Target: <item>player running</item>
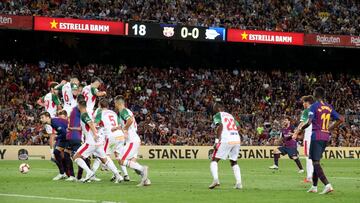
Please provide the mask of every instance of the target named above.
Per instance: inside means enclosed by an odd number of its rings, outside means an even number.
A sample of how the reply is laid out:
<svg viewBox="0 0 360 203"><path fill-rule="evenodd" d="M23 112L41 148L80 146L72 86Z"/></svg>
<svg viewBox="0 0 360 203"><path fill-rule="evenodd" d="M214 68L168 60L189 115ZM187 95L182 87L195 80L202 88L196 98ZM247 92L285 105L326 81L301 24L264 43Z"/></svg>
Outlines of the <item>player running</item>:
<svg viewBox="0 0 360 203"><path fill-rule="evenodd" d="M81 113L81 125L82 131L85 137L85 143L80 147L76 153L73 158L76 163L77 163L79 167L83 168L86 172L86 177L81 181L88 182L95 174L87 165L84 160L85 159L92 155L99 157L103 164L105 164L113 173L116 177L115 183L120 183L123 179L119 174L117 169L112 160L108 159L103 148L103 143L100 142L97 131L94 124L89 115L86 111L87 107L86 105L86 101L78 101L78 107Z"/></svg>
<svg viewBox="0 0 360 203"><path fill-rule="evenodd" d="M124 147L125 142L124 138L124 134L122 130L118 130L112 131L112 129L120 125L119 123L120 121L117 114L113 111L108 109L109 107L109 102L105 99L101 99L99 103L99 108L97 111L95 119L95 124L100 127L99 132L103 133L105 141L104 149L109 159L111 154L115 154L115 157L118 157ZM124 175L124 181L130 181L126 166L120 165ZM95 171L99 168L100 164L99 162L95 160L93 166L93 171ZM116 179L114 175L111 180Z"/></svg>
<svg viewBox="0 0 360 203"><path fill-rule="evenodd" d="M218 175L218 163L220 159L225 160L229 158L231 166L233 170L236 181L234 188L237 189L242 189L243 187L241 177L241 173L240 168L237 162L238 157L240 148L240 137L238 132L238 128L239 124L231 114L224 112L221 104L215 102L213 109L216 113L213 118L213 123L216 127L215 131L218 138L215 139L215 148L210 165L210 169L213 177L213 183L209 187L209 189L213 189L218 186L220 186Z"/></svg>
<svg viewBox="0 0 360 203"><path fill-rule="evenodd" d="M125 100L123 96L116 96L114 99L116 109L119 113L119 117L122 127L118 126L111 129L114 133L118 130L122 130L124 132L125 142L126 144L119 154L117 153L117 159L120 165L126 166L135 170L136 173L142 177L141 182L136 186L147 186L151 184L150 179L148 179L148 166L143 166L139 164L136 160L139 148L141 143L140 138L137 133L137 125L133 113L127 108L125 108Z"/></svg>
<svg viewBox="0 0 360 203"><path fill-rule="evenodd" d="M69 117L71 112L71 111L77 104L75 97L78 95L79 80L75 77L71 77L73 78L70 78L70 82L68 82L65 80L63 80L60 84L55 87L55 89L62 92L62 98L64 103L63 108L67 113Z"/></svg>
<svg viewBox="0 0 360 203"><path fill-rule="evenodd" d="M325 186L324 190L319 194L326 194L332 192L333 188L327 179L321 166L320 161L322 157L323 152L325 151L326 145L329 140L330 136L330 131L337 127L344 122L344 117L340 115L336 112L332 106L324 101L325 95L325 90L321 87L317 87L314 92L314 96L317 101L311 105L309 112L309 118L307 123L301 127L300 132L305 130L307 128L312 124L312 131L310 147L309 156L313 163L314 170L312 178L313 183L312 187L307 191L310 193L316 193L317 189L318 179L320 178L321 181ZM331 118L337 121L330 126L329 126Z"/></svg>
<svg viewBox="0 0 360 203"><path fill-rule="evenodd" d="M57 133L55 147L54 151L53 151L57 165L59 170L59 174L52 179L54 180L59 180L64 179L67 177L65 173L66 169L67 169L65 164L70 162L72 164L70 157L64 156L64 150L68 145L66 138L68 123L66 116L66 112L62 110L59 114L59 117L51 118L51 116L49 112L42 112L40 115L40 121L44 124L50 125L56 132ZM54 138L50 138L50 143L52 144Z"/></svg>
<svg viewBox="0 0 360 203"><path fill-rule="evenodd" d="M92 118L94 115L94 109L96 101L96 98L99 97L106 96L106 92L104 91L100 91L98 90L99 86L103 83L101 79L97 77L94 77L91 84L86 86L82 89L82 94L84 95L86 103L87 109L86 109L89 114L90 117Z"/></svg>
<svg viewBox="0 0 360 203"><path fill-rule="evenodd" d="M304 171L301 163L299 159L299 153L297 149L297 144L296 137L292 135L293 127L291 124L289 116L282 120L283 128L282 127L281 132L283 139L283 146L279 147L274 150L274 165L269 167L271 169L279 169L278 162L280 155L284 155L283 156L287 154L289 158L294 160L299 169L298 173L303 173Z"/></svg>
<svg viewBox="0 0 360 203"><path fill-rule="evenodd" d="M312 129L312 124L305 129L303 142L304 148L304 154L306 157L306 170L307 176L304 180L305 183L310 182L312 182L313 166L312 161L309 157L309 151L311 139ZM309 96L304 96L301 98L302 104L303 102L304 109L301 116L300 121L301 122L298 127L294 134L294 137L298 137L298 132L302 127L304 125L308 122L308 118L309 110L310 107L313 102L313 98L310 94Z"/></svg>

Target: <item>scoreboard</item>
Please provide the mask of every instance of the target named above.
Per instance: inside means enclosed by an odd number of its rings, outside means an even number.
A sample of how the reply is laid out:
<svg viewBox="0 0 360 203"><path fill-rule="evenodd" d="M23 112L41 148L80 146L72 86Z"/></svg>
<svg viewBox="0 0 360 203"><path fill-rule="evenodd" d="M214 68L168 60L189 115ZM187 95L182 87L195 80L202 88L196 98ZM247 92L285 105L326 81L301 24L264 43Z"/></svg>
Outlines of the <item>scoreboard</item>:
<svg viewBox="0 0 360 203"><path fill-rule="evenodd" d="M225 41L226 37L226 29L218 27L202 27L188 26L168 24L142 23L144 22L130 22L125 24L125 34L126 36L142 38L155 39L169 39L180 40L203 41Z"/></svg>

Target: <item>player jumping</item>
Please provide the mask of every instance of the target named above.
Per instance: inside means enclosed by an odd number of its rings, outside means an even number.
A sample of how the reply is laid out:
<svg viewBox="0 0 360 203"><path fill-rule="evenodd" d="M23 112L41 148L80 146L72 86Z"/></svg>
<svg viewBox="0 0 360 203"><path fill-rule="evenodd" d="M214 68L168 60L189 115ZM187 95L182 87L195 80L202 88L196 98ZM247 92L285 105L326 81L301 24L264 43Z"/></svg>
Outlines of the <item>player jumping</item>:
<svg viewBox="0 0 360 203"><path fill-rule="evenodd" d="M307 191L311 193L316 193L317 189L318 179L320 178L321 181L325 186L324 190L319 194L326 194L332 192L333 188L327 179L321 166L320 161L322 157L323 152L325 151L326 145L329 140L330 136L330 131L339 126L344 121L344 117L338 114L330 104L324 102L325 94L325 90L321 87L317 87L314 92L314 96L317 101L311 105L309 113L309 118L307 123L301 127L300 132L305 130L307 128L312 124L312 131L310 147L309 156L313 163L314 170L312 178L313 183L312 187ZM329 127L330 122L331 118L337 121ZM299 134L298 130L295 134Z"/></svg>
<svg viewBox="0 0 360 203"><path fill-rule="evenodd" d="M274 150L274 165L269 167L271 169L277 169L279 168L278 161L280 157L280 155L285 155L287 154L289 158L294 160L299 169L298 173L303 173L304 171L301 163L299 159L299 153L297 149L297 143L296 138L292 133L293 128L291 125L290 119L291 118L287 117L282 121L283 127L281 130L281 132L283 139L283 146L279 147Z"/></svg>
<svg viewBox="0 0 360 203"><path fill-rule="evenodd" d="M101 79L97 77L93 77L95 78L92 78L92 83L89 85L85 86L82 90L82 94L84 95L87 107L87 111L89 114L92 119L93 117L94 109L96 101L96 98L99 97L106 96L106 92L104 91L100 91L98 90L99 86L103 83Z"/></svg>
<svg viewBox="0 0 360 203"><path fill-rule="evenodd" d="M213 189L218 186L220 186L218 175L218 163L220 159L225 160L229 158L231 166L235 175L236 183L234 187L236 189L243 189L240 168L237 162L238 157L240 148L240 137L238 131L238 124L234 117L231 114L224 112L222 107L219 103L215 103L213 109L216 114L214 116L213 121L216 126L216 134L218 138L215 139L215 148L210 166L211 173L213 177L213 183L209 187L209 189Z"/></svg>
<svg viewBox="0 0 360 203"><path fill-rule="evenodd" d="M120 165L126 166L135 170L136 173L142 177L141 182L136 186L147 186L151 184L148 178L148 166L142 166L136 161L139 148L141 143L140 138L137 133L137 125L133 113L129 109L125 107L125 100L123 96L116 96L114 100L115 102L115 107L119 114L120 121L123 127L118 126L111 129L114 133L117 130L121 130L124 132L125 140L126 144L121 153L115 152L116 158Z"/></svg>
<svg viewBox="0 0 360 203"><path fill-rule="evenodd" d="M69 117L71 112L71 111L77 104L75 99L78 93L79 80L75 77L71 77L70 79L70 83L65 80L63 80L60 84L55 87L56 90L61 91L64 104L63 107L63 108L67 113Z"/></svg>

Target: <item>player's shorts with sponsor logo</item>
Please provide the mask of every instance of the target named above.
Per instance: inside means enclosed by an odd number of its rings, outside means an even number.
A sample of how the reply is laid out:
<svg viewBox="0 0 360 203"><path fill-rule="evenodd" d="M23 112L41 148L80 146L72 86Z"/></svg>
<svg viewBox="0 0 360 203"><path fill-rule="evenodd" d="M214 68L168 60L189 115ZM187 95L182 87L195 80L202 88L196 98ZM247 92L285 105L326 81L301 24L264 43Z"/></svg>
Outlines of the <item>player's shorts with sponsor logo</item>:
<svg viewBox="0 0 360 203"><path fill-rule="evenodd" d="M309 160L310 159L314 161L319 161L322 157L322 155L326 148L327 142L328 141L318 140L312 140L310 144L309 156Z"/></svg>
<svg viewBox="0 0 360 203"><path fill-rule="evenodd" d="M85 143L81 145L81 146L77 151L82 157L86 158L92 155L93 155L100 158L105 158L106 156L106 154L104 150L104 146L102 145L91 145L87 143Z"/></svg>
<svg viewBox="0 0 360 203"><path fill-rule="evenodd" d="M130 143L126 143L125 145L121 150L120 156L116 158L124 161L126 160L129 160L133 158L137 158L138 152L140 146L140 142L128 142Z"/></svg>
<svg viewBox="0 0 360 203"><path fill-rule="evenodd" d="M277 149L280 151L282 155L286 155L286 153L289 157L290 158L295 157L293 156L298 156L299 153L298 152L297 148L293 148L282 146Z"/></svg>
<svg viewBox="0 0 360 203"><path fill-rule="evenodd" d="M237 161L240 149L240 142L238 141L234 142L229 142L221 143L221 142L216 145L216 149L214 150L212 158L216 158L224 160L229 159L235 161Z"/></svg>

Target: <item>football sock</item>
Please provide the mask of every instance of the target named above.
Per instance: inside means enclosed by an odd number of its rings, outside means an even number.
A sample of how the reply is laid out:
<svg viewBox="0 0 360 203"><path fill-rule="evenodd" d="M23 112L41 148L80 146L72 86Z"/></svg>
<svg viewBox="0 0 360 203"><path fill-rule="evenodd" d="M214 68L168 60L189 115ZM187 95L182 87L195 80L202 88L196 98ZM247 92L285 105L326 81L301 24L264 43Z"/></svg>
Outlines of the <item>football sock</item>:
<svg viewBox="0 0 360 203"><path fill-rule="evenodd" d="M238 164L237 164L233 166L232 167L236 181L236 183L241 183L241 173L240 168Z"/></svg>
<svg viewBox="0 0 360 203"><path fill-rule="evenodd" d="M316 174L323 184L325 185L329 184L329 183L326 177L320 164L321 163L314 163L314 170L316 173Z"/></svg>
<svg viewBox="0 0 360 203"><path fill-rule="evenodd" d="M83 172L83 168L79 167L78 168L77 178L79 181L82 177ZM87 166L90 167L91 162L89 158L87 158L83 161L85 161Z"/></svg>
<svg viewBox="0 0 360 203"><path fill-rule="evenodd" d="M313 186L317 187L318 181L318 177L315 170L313 172L312 183L313 181Z"/></svg>
<svg viewBox="0 0 360 203"><path fill-rule="evenodd" d="M94 172L96 172L100 166L101 165L101 161L97 158L96 158L93 163L92 170Z"/></svg>
<svg viewBox="0 0 360 203"><path fill-rule="evenodd" d="M274 163L277 167L278 165L278 161L280 157L280 154L274 154Z"/></svg>
<svg viewBox="0 0 360 203"><path fill-rule="evenodd" d="M66 165L67 172L68 176L74 176L74 173L73 164L69 153L65 152L64 153L64 158Z"/></svg>
<svg viewBox="0 0 360 203"><path fill-rule="evenodd" d="M90 168L88 167L85 161L81 158L77 158L76 160L75 158L75 161L79 167L83 168L86 172L88 174L92 172Z"/></svg>
<svg viewBox="0 0 360 203"><path fill-rule="evenodd" d="M309 181L312 177L312 176L314 169L313 165L312 160L307 157L306 158L306 163L307 175L307 179L309 179Z"/></svg>
<svg viewBox="0 0 360 203"><path fill-rule="evenodd" d="M117 178L120 176L118 172L118 170L112 160L108 158L106 163L105 164L113 173Z"/></svg>
<svg viewBox="0 0 360 203"><path fill-rule="evenodd" d="M121 169L124 175L124 176L128 176L128 174L126 166L122 166L121 164Z"/></svg>
<svg viewBox="0 0 360 203"><path fill-rule="evenodd" d="M57 168L58 166L59 172L60 174L64 174L64 170L63 161L61 154L61 152L59 150L55 149L54 150L54 154L56 162Z"/></svg>
<svg viewBox="0 0 360 203"><path fill-rule="evenodd" d="M142 172L144 168L139 163L127 160L125 160L124 163L124 165L136 170L140 171Z"/></svg>
<svg viewBox="0 0 360 203"><path fill-rule="evenodd" d="M218 163L216 161L212 161L210 164L210 167L211 173L213 177L214 181L218 181Z"/></svg>
<svg viewBox="0 0 360 203"><path fill-rule="evenodd" d="M303 170L302 164L301 163L299 159L300 158L298 158L294 159L294 160L300 170Z"/></svg>

